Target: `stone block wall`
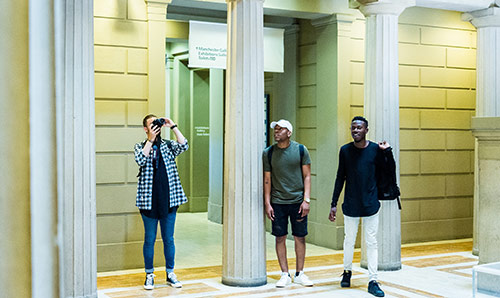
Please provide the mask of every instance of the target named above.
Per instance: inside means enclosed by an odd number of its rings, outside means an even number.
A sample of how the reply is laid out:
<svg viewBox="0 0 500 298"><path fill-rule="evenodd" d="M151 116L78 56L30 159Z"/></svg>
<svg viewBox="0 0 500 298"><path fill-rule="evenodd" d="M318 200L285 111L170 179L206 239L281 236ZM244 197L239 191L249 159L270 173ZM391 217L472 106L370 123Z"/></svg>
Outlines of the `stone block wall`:
<svg viewBox="0 0 500 298"><path fill-rule="evenodd" d="M143 266L142 253L143 228L142 221L135 205L135 199L138 168L134 160L133 145L146 137L142 128L142 117L148 113L148 65L147 20L146 5L143 0L94 1L95 86L96 157L96 175L98 271L103 271L130 268L139 268ZM162 247L157 245L158 254Z"/></svg>
<svg viewBox="0 0 500 298"><path fill-rule="evenodd" d="M402 243L472 237L474 140L470 131L471 118L475 113L475 64L476 30L470 23L460 20L461 13L420 8L409 8L400 16L399 23L400 135L400 165L403 206L402 215ZM310 148L312 158L313 188L312 192L317 206L323 201L330 201L330 197L316 198L318 188L333 188L336 168L325 174L331 176L332 185L317 185L315 181L318 167L323 162L315 159L315 150L324 142L316 138L316 103L324 99L316 97L318 76L330 75L334 84L335 77L349 76L349 92L342 92L346 87L339 83L337 94L332 94L332 112L337 104L338 113L331 118L341 127L355 115L363 115L364 95L364 53L365 21L360 13L351 26L349 51L338 50L330 55L338 55L338 73L317 74L316 69L318 59L317 46L318 30L308 21L300 22L299 55L299 105L297 111L299 131L298 140ZM310 243L319 243L331 232L322 227L307 239ZM311 214L311 226L317 225L326 214L326 210L314 208L314 203ZM338 132L338 147L351 140L349 133ZM342 94L350 96L349 107L350 115L346 116L342 112L344 101ZM342 231L328 236L336 238L332 247L341 247ZM338 148L332 148L332 159L337 159ZM341 67L344 60L349 60L349 67ZM344 223L338 220L337 227L342 228ZM339 48L346 45L339 41Z"/></svg>

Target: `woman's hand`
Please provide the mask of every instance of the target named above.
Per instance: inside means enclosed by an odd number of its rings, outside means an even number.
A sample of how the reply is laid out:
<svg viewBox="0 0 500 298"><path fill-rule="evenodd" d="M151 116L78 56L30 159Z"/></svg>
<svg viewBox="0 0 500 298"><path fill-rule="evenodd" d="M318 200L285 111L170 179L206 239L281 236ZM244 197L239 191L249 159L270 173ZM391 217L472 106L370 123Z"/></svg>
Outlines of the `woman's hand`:
<svg viewBox="0 0 500 298"><path fill-rule="evenodd" d="M164 126L169 127L169 128L175 125L175 124L171 119L167 118L163 118L165 121Z"/></svg>

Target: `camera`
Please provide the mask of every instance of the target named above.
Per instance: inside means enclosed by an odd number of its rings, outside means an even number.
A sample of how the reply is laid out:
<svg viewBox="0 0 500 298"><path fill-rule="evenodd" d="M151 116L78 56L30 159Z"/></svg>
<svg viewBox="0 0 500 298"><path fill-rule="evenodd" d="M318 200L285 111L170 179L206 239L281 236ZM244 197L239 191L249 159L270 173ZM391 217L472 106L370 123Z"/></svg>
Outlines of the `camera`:
<svg viewBox="0 0 500 298"><path fill-rule="evenodd" d="M161 128L164 125L165 121L163 118L158 118L156 119L152 122L153 126L157 126Z"/></svg>

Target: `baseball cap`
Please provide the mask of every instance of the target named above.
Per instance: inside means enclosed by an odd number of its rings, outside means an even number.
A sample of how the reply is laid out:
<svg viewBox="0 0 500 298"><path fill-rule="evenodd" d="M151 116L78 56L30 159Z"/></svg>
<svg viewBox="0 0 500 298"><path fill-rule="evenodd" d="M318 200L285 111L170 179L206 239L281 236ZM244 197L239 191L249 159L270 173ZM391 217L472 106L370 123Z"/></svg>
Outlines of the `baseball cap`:
<svg viewBox="0 0 500 298"><path fill-rule="evenodd" d="M293 132L293 128L291 123L288 121L284 119L282 119L278 121L273 121L270 125L270 126L273 130L277 124L279 126L282 127L286 128L291 132Z"/></svg>

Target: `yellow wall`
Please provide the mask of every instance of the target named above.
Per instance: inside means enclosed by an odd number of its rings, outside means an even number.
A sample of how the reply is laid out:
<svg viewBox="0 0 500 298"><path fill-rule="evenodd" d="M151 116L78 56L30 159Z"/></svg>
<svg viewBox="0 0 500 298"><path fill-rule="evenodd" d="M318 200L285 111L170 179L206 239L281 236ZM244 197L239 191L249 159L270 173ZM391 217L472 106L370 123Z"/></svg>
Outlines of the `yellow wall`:
<svg viewBox="0 0 500 298"><path fill-rule="evenodd" d="M148 26L145 0L100 0L94 2L95 69L96 145L97 219L98 271L104 270L142 267L142 248L143 232L142 221L135 205L136 184L138 168L134 161L133 145L145 137L142 127L142 119L148 112Z"/></svg>
<svg viewBox="0 0 500 298"><path fill-rule="evenodd" d="M399 18L400 140L401 157L400 164L403 206L402 215L402 242L410 242L471 237L472 233L474 140L470 131L470 121L475 109L475 64L476 30L470 23L461 21L461 13L420 8L409 8ZM342 233L334 233L324 220L327 215L324 210L331 198L336 169L324 169L322 160L315 160L316 151L320 151L325 141L317 135L321 128L317 124L319 112L318 105L326 100L318 95L318 82L327 75L334 85L337 79L337 92L331 93L331 120L336 122L339 132L332 131L332 138L338 133L338 147L351 140L347 124L354 115L363 115L364 93L364 79L365 23L363 15L359 14L348 32L339 24L337 40L337 52L319 53L318 43L327 31L311 25L309 21L300 21L299 56L299 99L297 113L299 141L307 145L311 152L313 181L310 223L312 232L308 237L309 242L340 248ZM337 69L327 73L318 72L320 61L326 61L323 55L332 55L332 59L337 59ZM329 176L332 185L316 184L320 174ZM329 197L315 196L325 188L330 190ZM339 148L331 148L331 159L336 160ZM324 234L332 235L333 239L329 242L324 240ZM349 44L342 38L346 33L350 36ZM337 226L342 229L343 221L338 219ZM347 85L341 81L347 77Z"/></svg>
<svg viewBox="0 0 500 298"><path fill-rule="evenodd" d="M470 23L461 21L460 13L419 8L409 8L399 18L400 135L400 167L401 177L400 184L403 199L402 220L402 242L409 242L472 237L474 139L470 131L470 122L475 110L475 83L476 31ZM353 23L352 42L351 116L363 114L364 38L364 20L358 19Z"/></svg>

